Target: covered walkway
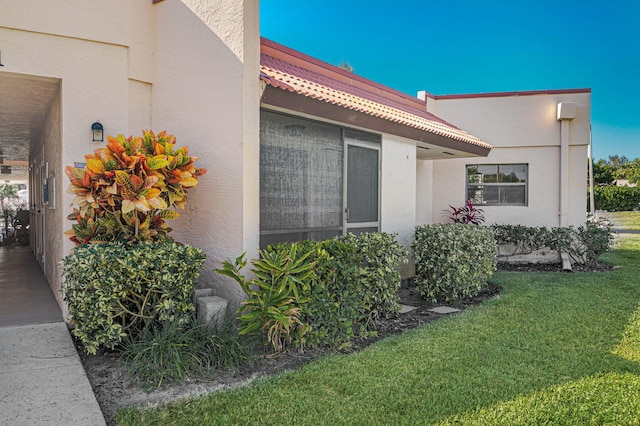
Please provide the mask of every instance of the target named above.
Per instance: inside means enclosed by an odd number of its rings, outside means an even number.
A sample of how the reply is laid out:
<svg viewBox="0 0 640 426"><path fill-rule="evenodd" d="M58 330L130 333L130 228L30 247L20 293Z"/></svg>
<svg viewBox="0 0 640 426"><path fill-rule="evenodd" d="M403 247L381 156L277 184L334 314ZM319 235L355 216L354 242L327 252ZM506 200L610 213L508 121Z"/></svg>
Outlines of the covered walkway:
<svg viewBox="0 0 640 426"><path fill-rule="evenodd" d="M0 247L0 418L3 425L104 425L105 422L67 328L58 305L38 264L27 246Z"/></svg>

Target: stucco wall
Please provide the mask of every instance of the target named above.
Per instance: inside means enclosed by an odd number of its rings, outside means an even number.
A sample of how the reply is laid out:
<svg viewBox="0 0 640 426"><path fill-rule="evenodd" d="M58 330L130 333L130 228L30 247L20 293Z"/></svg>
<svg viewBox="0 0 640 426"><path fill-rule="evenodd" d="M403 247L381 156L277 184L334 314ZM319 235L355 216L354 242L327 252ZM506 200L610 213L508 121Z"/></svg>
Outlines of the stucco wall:
<svg viewBox="0 0 640 426"><path fill-rule="evenodd" d="M0 40L6 40L2 45L4 71L37 76L53 77L61 80L60 110L47 118L47 122L42 131L45 142L45 156L51 172L55 172L57 196L55 214L50 211L46 213L46 242L44 265L44 272L61 305L61 297L57 291L60 287L61 277L57 267L58 261L68 253L72 246L61 233L72 224L65 219L70 210L72 196L65 193L67 182L62 168L76 161L84 161L84 153L90 152L97 147L90 139L90 126L96 120L100 120L108 133L126 132L128 115L127 96L127 50L122 46L38 32L0 28ZM30 3L29 10L37 10L36 16L58 16L59 12L55 5L43 2ZM72 27L73 23L87 20L80 10L65 16L67 25ZM2 19L6 19L5 11L3 2ZM38 135L34 135L33 145L37 144ZM19 2L9 2L12 7ZM56 131L61 137L53 137Z"/></svg>
<svg viewBox="0 0 640 426"><path fill-rule="evenodd" d="M408 249L411 247L416 223L416 149L415 142L391 135L384 134L382 138L381 155L381 231L397 234L398 242ZM400 265L400 271L403 277L413 276L413 262L406 265Z"/></svg>
<svg viewBox="0 0 640 426"><path fill-rule="evenodd" d="M31 177L36 179L31 198L36 207L32 213L31 217L34 222L30 227L31 237L34 242L34 251L38 255L38 259L49 282L53 292L60 306L64 308L60 291L62 282L59 276L57 261L65 255L63 238L51 238L52 235L62 235L64 231L65 206L63 202L63 193L66 188L64 169L61 159L62 145L61 97L59 92L52 102L39 135L31 150L31 163L33 167L40 169ZM55 198L44 205L42 198L42 186L47 177L55 179ZM46 173L40 172L44 166ZM45 229L40 229L43 224ZM67 309L63 309L65 315Z"/></svg>
<svg viewBox="0 0 640 426"><path fill-rule="evenodd" d="M381 231L398 234L398 241L407 248L411 246L416 218L416 152L415 143L392 135L383 135L381 150Z"/></svg>
<svg viewBox="0 0 640 426"><path fill-rule="evenodd" d="M416 165L416 225L423 225L433 223L433 180L434 176L433 171L433 160L417 160Z"/></svg>
<svg viewBox="0 0 640 426"><path fill-rule="evenodd" d="M259 168L259 100L258 79L259 41L257 25L257 2L237 0L220 1L165 1L155 5L155 59L152 118L153 128L158 131L165 129L177 136L178 145L188 145L191 153L199 157L198 165L207 169L209 173L200 179L198 187L189 192L187 208L172 225L176 240L190 243L205 250L208 257L202 270L201 285L213 286L218 296L237 301L243 297L238 285L212 272L224 259L236 257L246 250L249 258L257 255L259 227L258 205L259 201L259 183L257 175Z"/></svg>
<svg viewBox="0 0 640 426"><path fill-rule="evenodd" d="M73 247L61 233L72 224L65 219L70 210L71 195L65 193L67 181L61 168L84 160L84 155L101 146L90 141L90 126L96 119L103 123L106 135L139 134L142 129L167 130L177 136L179 145L189 145L192 154L201 157L198 165L209 170L198 187L190 191L187 211L173 224L176 239L203 248L208 256L203 272L203 284L216 285L219 295L233 299L241 298L241 291L235 284L226 282L212 272L225 257L235 257L244 251L254 258L258 245L259 95L259 37L258 2L250 0L170 0L153 5L151 0L96 0L34 1L3 0L0 15L0 36L4 67L0 71L61 79L60 110L58 116L61 142L47 135L44 146L46 155L56 156L56 184L57 202L55 215L47 219L47 240L51 241L45 260L47 278L54 289L59 289L61 281L56 264ZM55 126L51 120L43 131L50 132Z"/></svg>
<svg viewBox="0 0 640 426"><path fill-rule="evenodd" d="M442 213L449 205L460 206L465 202L466 164L529 163L528 206L483 206L487 223L519 223L532 226L558 226L560 207L560 122L556 120L557 103L562 102L577 102L577 117L570 122L569 157L570 209L568 213L568 225L579 225L584 223L586 215L587 159L590 124L590 93L554 93L548 94L497 97L480 97L428 100L429 109L442 118L452 122L495 147L487 158L477 158L433 161L433 202L431 214L434 222L443 222ZM426 213L419 212L418 217L428 217Z"/></svg>

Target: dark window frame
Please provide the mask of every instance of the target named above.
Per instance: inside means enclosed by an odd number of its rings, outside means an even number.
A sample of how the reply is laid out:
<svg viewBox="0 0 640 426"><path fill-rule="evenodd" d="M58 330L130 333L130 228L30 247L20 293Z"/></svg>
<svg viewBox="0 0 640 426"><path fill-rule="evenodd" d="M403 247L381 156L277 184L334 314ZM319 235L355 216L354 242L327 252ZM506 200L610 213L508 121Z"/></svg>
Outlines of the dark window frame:
<svg viewBox="0 0 640 426"><path fill-rule="evenodd" d="M529 184L529 163L493 163L491 164L467 164L465 168L465 190L466 198L471 200L475 205L484 206L528 206L529 196L528 198ZM518 182L500 181L502 175L500 171L500 167L512 167L514 166L525 166L525 171L524 182ZM500 202L502 189L511 188L520 187L524 189L524 200L521 202ZM497 188L498 192L498 202L487 202L478 199L478 196L470 196L471 191L476 187L476 192L483 192L485 188ZM486 182L481 178L482 174L478 173L475 175L470 175L470 169L480 167L496 167L496 182ZM479 177L476 182L471 181L471 176L477 176Z"/></svg>

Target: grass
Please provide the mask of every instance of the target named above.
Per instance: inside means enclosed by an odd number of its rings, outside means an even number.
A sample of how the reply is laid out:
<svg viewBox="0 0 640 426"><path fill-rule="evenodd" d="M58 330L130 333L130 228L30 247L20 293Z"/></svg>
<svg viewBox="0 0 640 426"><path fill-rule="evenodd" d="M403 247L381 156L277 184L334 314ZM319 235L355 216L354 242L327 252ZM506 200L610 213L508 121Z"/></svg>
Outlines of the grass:
<svg viewBox="0 0 640 426"><path fill-rule="evenodd" d="M636 211L628 211L624 212L612 212L600 213L597 215L607 218L614 223L614 227L618 229L625 230L640 230L640 212Z"/></svg>
<svg viewBox="0 0 640 426"><path fill-rule="evenodd" d="M628 425L639 424L640 400L640 286L637 278L640 272L640 236L631 236L621 242L615 250L605 255L604 260L622 266L608 273L498 273L493 280L504 288L500 297L461 313L380 342L357 354L326 357L297 371L258 381L247 387L173 403L150 409L131 408L119 411L117 421L122 425L257 424L319 424L358 425L381 424L505 424ZM635 227L640 223L639 216L631 221Z"/></svg>

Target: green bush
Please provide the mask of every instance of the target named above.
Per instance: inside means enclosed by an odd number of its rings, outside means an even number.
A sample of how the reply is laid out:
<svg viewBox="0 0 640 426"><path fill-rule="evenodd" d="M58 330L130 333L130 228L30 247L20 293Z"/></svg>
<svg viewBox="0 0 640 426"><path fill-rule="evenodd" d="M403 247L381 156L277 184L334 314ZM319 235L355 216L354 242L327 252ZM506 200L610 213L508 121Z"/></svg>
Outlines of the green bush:
<svg viewBox="0 0 640 426"><path fill-rule="evenodd" d="M60 262L65 280L62 287L63 294L69 310L69 318L76 325L72 332L82 343L86 351L94 355L99 347L114 348L127 336L133 339L147 328L163 322L175 322L179 325L187 321L194 308L192 300L197 278L205 257L202 251L191 246L170 242L156 243L143 243L130 246L120 243L91 244L78 246Z"/></svg>
<svg viewBox="0 0 640 426"><path fill-rule="evenodd" d="M452 301L462 298L475 296L487 283L496 269L496 249L494 236L491 227L472 226L461 224L436 224L416 227L414 246L416 273L415 282L422 296L433 301Z"/></svg>
<svg viewBox="0 0 640 426"><path fill-rule="evenodd" d="M599 210L604 210L612 212L619 211L634 211L640 209L640 187L599 186L593 187L594 193L594 200L595 208Z"/></svg>
<svg viewBox="0 0 640 426"><path fill-rule="evenodd" d="M400 308L397 293L402 279L397 269L398 264L406 261L406 251L396 240L394 235L380 232L359 235L349 234L325 241L304 243L312 253L317 277L312 283L305 295L308 301L302 308L302 320L312 327L308 337L309 344L336 346L357 337L363 337L371 333L375 333L376 321L397 314Z"/></svg>
<svg viewBox="0 0 640 426"><path fill-rule="evenodd" d="M508 245L513 247L507 255L510 256L515 255L528 254L534 251L546 248L568 254L574 262L589 265L596 265L601 254L609 250L613 239L611 224L607 221L590 217L584 225L577 227L556 227L552 228L540 227L529 227L521 225L492 225L496 242L500 246Z"/></svg>
<svg viewBox="0 0 640 426"><path fill-rule="evenodd" d="M397 241L395 235L382 232L367 233L357 236L349 234L339 238L343 241L355 245L356 253L363 259L361 264L363 276L358 285L361 297L365 304L365 309L370 321L387 318L398 313L400 309L397 293L401 284L401 276L397 269L398 264L407 262L406 251Z"/></svg>
<svg viewBox="0 0 640 426"><path fill-rule="evenodd" d="M249 281L239 272L246 264L244 255L232 262L228 260L223 263L223 268L215 271L238 281L249 297L240 309L242 314L240 332L246 334L261 333L276 352L283 349L285 343L290 342L296 347L323 345L337 346L357 336L363 336L375 330L376 320L393 315L399 311L397 294L400 284L400 276L395 267L406 258L406 251L398 244L393 235L382 233L356 235L351 234L319 242L305 241L292 244L284 243L269 247L260 252L261 258L251 262L256 279Z"/></svg>
<svg viewBox="0 0 640 426"><path fill-rule="evenodd" d="M248 361L248 351L241 339L232 320L227 319L218 329L207 324L201 325L197 323L196 316L191 314L184 323L170 322L145 329L136 339L127 341L118 360L128 373L129 377L144 385L160 387L163 383L180 381L190 376L211 377L218 368L234 370Z"/></svg>
<svg viewBox="0 0 640 426"><path fill-rule="evenodd" d="M352 339L357 336L365 335L368 328L367 306L362 297L362 292L359 285L365 276L362 267L363 261L354 244L336 238L319 242L307 241L299 243L310 253L315 266L316 278L301 292L307 301L302 307L301 316L301 321L312 326L307 336L307 344L311 346L322 345L337 346Z"/></svg>

